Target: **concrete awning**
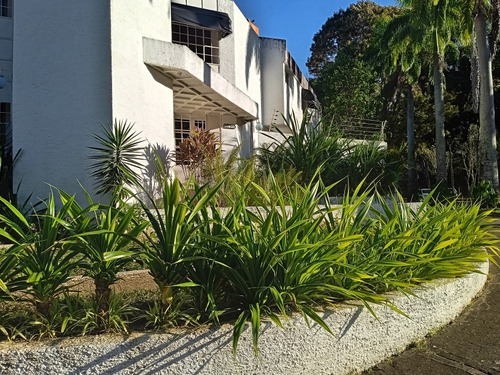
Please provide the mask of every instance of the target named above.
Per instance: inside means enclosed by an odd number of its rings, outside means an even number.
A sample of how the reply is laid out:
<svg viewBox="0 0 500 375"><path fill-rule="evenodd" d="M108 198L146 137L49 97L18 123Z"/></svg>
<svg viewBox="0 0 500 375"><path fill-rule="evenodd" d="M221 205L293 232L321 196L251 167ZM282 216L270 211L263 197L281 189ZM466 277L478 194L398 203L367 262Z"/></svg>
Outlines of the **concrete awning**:
<svg viewBox="0 0 500 375"><path fill-rule="evenodd" d="M228 114L250 121L258 119L258 104L213 69L186 46L148 38L143 38L143 59L145 64L161 72L171 79L174 93L174 112L208 114Z"/></svg>

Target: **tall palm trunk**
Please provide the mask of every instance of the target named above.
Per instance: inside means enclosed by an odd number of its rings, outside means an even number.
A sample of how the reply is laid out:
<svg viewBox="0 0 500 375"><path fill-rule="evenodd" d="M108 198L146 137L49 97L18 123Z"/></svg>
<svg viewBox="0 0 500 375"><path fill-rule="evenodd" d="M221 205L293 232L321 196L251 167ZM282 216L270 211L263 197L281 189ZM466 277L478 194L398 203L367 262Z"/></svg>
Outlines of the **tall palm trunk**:
<svg viewBox="0 0 500 375"><path fill-rule="evenodd" d="M486 21L486 17L482 8L480 6L478 12L474 20L476 35L476 39L478 54L478 58L480 77L480 96L479 107L480 117L479 140L480 174L482 179L491 182L497 191L499 190L498 162L497 160L496 137L495 114L491 55L488 40Z"/></svg>
<svg viewBox="0 0 500 375"><path fill-rule="evenodd" d="M414 105L413 86L409 84L407 87L407 142L408 152L407 156L408 170L408 195L411 199L415 196L416 178L415 145L414 126Z"/></svg>
<svg viewBox="0 0 500 375"><path fill-rule="evenodd" d="M437 172L438 183L442 181L442 182L446 183L447 179L446 154L446 145L444 119L444 94L442 74L443 74L442 62L439 53L435 51L434 58L434 65L433 69L434 73L434 95L435 117L436 156Z"/></svg>

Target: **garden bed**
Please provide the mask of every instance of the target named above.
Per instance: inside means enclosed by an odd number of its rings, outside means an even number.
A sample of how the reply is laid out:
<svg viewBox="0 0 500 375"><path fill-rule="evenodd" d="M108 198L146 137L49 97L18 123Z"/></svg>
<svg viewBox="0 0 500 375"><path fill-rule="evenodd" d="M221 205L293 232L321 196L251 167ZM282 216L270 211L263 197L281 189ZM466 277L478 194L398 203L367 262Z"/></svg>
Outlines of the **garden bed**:
<svg viewBox="0 0 500 375"><path fill-rule="evenodd" d="M329 334L319 326L313 324L310 329L301 316L291 316L284 329L268 322L263 322L259 346L260 352L258 357L254 356L251 334L248 325L241 338L236 358L232 353L231 335L233 327L228 324L216 329L204 328L192 331L174 331L164 334L141 333L128 336L108 335L35 343L0 344L0 373L16 374L37 373L66 374L114 373L127 374L145 373L188 374L347 374L366 369L386 358L403 350L410 344L419 340L453 320L484 286L488 269L488 261L479 266L480 273L474 273L462 278L437 280L413 290L415 296L393 293L389 295L391 302L407 314L408 318L382 305L372 305L378 320L359 303L344 304L334 310L330 310L321 314L336 336Z"/></svg>

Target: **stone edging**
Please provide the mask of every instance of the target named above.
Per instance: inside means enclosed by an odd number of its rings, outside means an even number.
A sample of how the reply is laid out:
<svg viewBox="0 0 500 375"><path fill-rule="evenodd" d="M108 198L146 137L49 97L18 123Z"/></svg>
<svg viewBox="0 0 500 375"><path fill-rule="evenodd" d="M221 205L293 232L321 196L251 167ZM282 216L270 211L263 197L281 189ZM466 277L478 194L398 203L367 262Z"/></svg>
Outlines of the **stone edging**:
<svg viewBox="0 0 500 375"><path fill-rule="evenodd" d="M386 358L402 351L409 345L453 320L483 288L488 270L488 261L479 268L483 274L475 273L463 278L451 280L440 280L415 289L416 297L395 293L390 296L395 305L409 315L409 319L384 306L373 306L378 321L364 308L358 304L345 305L333 311L324 313L324 317L334 333L334 338L315 324L309 329L301 317L291 317L284 330L268 322L263 323L261 337L259 342L260 354L258 358L254 358L250 331L247 327L241 338L236 359L232 356L231 325L225 325L218 329L162 334L135 334L128 337L108 336L68 339L50 343L4 344L0 345L0 374L33 374L40 373L63 374L183 374L266 374L333 374L338 375L349 374L369 368Z"/></svg>

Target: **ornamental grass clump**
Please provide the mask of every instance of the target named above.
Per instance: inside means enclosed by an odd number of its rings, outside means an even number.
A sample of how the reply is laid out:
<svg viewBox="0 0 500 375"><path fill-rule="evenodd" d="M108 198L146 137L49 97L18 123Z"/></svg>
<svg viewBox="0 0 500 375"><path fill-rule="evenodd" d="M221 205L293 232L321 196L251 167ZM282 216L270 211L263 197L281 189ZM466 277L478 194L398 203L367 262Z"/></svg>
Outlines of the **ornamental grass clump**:
<svg viewBox="0 0 500 375"><path fill-rule="evenodd" d="M222 265L220 274L213 275L225 286L224 298L215 298L215 303L221 303L227 315L237 317L233 334L233 347L235 351L246 322L250 320L256 353L262 317L266 317L281 326L289 311L299 311L306 320L310 319L332 333L325 322L313 307L330 305L348 299L360 300L371 312L370 303L382 303L402 314L382 293L392 290L404 290L439 277L459 277L475 270L478 263L492 257L485 252L485 247L496 253L492 236L487 233L487 213L479 211L478 207L462 207L453 202L446 205L431 205L431 198L427 199L419 210L415 211L406 206L400 196L392 202L393 209L370 187L358 186L351 195L347 193L340 207L330 207L328 193L334 186L326 187L317 182L301 188L299 194L286 197L276 183L271 194L278 199L270 200L270 194L257 185L249 184L242 192L242 197L233 203L228 213L231 220L224 219L225 236L209 237L219 245L215 252L206 254L215 264ZM246 207L244 195L251 195L252 201L262 203L258 208ZM375 209L374 201L380 201L381 208ZM223 219L218 214L214 221Z"/></svg>
<svg viewBox="0 0 500 375"><path fill-rule="evenodd" d="M295 171L300 173L299 180L305 187L314 176L319 176L326 185L335 185L332 192L341 196L349 187L353 191L363 180L376 181L377 189L386 191L393 187L397 186L403 175L404 170L403 149L385 149L379 140L354 141L344 138L329 125L321 122L312 124L310 114L305 113L300 122L292 115L289 120L283 119L288 131L275 128L281 139L268 135L271 143L260 148L258 155L260 164L266 169L270 169L273 173Z"/></svg>
<svg viewBox="0 0 500 375"><path fill-rule="evenodd" d="M7 280L7 285L18 279L22 274L26 288L22 291L27 294L42 318L49 318L51 308L56 299L68 289L65 283L69 280L72 271L80 266L81 262L77 256L78 252L70 247L74 240L69 230L70 225L66 218L74 198L69 199L57 209L54 195L52 192L47 201L44 214L34 213L35 223L31 225L16 208L4 199L0 198L1 202L6 206L17 219L12 220L2 214L0 218L14 236L2 229L0 234L14 243L7 253L9 257L13 256L16 260L16 276Z"/></svg>

